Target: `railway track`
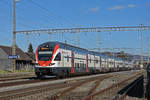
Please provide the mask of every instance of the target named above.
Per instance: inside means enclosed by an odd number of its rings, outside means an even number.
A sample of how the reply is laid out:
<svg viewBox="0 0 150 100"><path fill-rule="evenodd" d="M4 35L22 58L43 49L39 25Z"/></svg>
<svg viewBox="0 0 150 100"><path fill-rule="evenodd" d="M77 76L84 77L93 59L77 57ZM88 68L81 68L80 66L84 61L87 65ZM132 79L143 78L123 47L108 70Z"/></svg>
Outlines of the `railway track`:
<svg viewBox="0 0 150 100"><path fill-rule="evenodd" d="M61 88L67 87L69 84L62 83L60 84L52 84L40 86L31 87L22 89L11 90L9 91L0 92L0 100L7 100L14 99L20 97L32 95L38 93L45 91L56 89Z"/></svg>
<svg viewBox="0 0 150 100"><path fill-rule="evenodd" d="M68 92L69 91L70 91L75 88L77 87L75 86L79 86L85 83L86 82L96 80L96 79L101 77L101 78L105 76L106 77L105 75L101 75L103 76L99 76L92 78L94 77L89 78L82 80L84 79L73 81L68 81L61 83L50 84L41 86L37 86L23 89L20 89L8 91L0 92L0 100L6 100L15 99L15 98L27 96L39 93L46 91L52 91L58 89L70 87L71 88L69 88L62 93L59 93L59 95L62 95Z"/></svg>
<svg viewBox="0 0 150 100"><path fill-rule="evenodd" d="M47 98L49 100L56 100L63 96L74 89L77 89L75 88L79 87L84 84L88 83L92 81L99 80L96 82L98 82L95 87L90 90L89 93L89 94L93 92L92 91L96 90L95 89L101 81L107 78L112 77L112 75L108 75L101 77L97 77L93 78L80 82L77 84L73 86L72 86L69 88L63 91L61 91L58 93L52 96Z"/></svg>
<svg viewBox="0 0 150 100"><path fill-rule="evenodd" d="M59 80L55 78L47 78L40 80L42 79L38 79L35 77L31 76L29 77L20 77L12 78L0 79L0 88L5 87L12 86L16 86L25 84L29 84L41 82L47 82L48 81ZM76 76L76 78L78 77L82 77L80 76ZM62 78L64 79L68 78L66 77L67 78Z"/></svg>
<svg viewBox="0 0 150 100"><path fill-rule="evenodd" d="M27 96L29 97L30 96L39 94L44 93L50 93L49 95L51 94L51 96L50 96L43 97L47 100L54 100L64 97L70 93L74 90L80 87L85 85L86 84L90 84L88 83L92 82L95 84L87 91L85 92L87 93L77 92L75 93L77 94L73 94L71 95L76 95L80 97L78 98L84 98L84 100L88 100L89 96L92 97L98 96L94 94L96 93L94 92L98 93L95 91L98 86L100 86L101 82L103 82L105 80L114 76L113 74L108 74L106 75L97 76L86 78L78 79L78 78L73 80L69 80L61 82L56 82L55 84L55 82L43 85L30 87L19 89L10 90L6 91L0 92L0 100L16 100L18 98L23 98ZM100 94L102 94L107 91L109 91L109 87L105 90L102 91L104 92ZM139 75L139 73L134 76L131 77L134 77L136 76ZM22 99L25 100L27 99ZM58 79L57 81L59 81ZM124 81L126 81L125 79ZM130 81L130 78L129 79ZM43 80L42 81L43 83ZM93 96L94 95L96 96Z"/></svg>
<svg viewBox="0 0 150 100"><path fill-rule="evenodd" d="M139 73L135 75L120 82L116 84L114 84L111 86L97 92L95 92L96 89L100 84L103 80L108 80L106 79L114 76L108 76L99 78L86 81L82 83L77 84L77 85L64 90L59 92L55 94L50 97L46 98L48 100L71 100L69 99L74 100L80 100L78 99L85 100L93 100L94 97L97 96L101 95L111 90L117 86L117 87L121 86L125 86L125 84L124 83L135 78L135 76L137 76L138 74L138 76L142 74L140 73ZM92 88L85 92L77 91L75 92L74 90L81 86L83 87L85 83L86 84L87 84L91 82L91 81L95 81L94 84L95 84ZM99 100L108 100L106 99L96 99ZM110 100L113 98L111 96L111 99L107 99Z"/></svg>
<svg viewBox="0 0 150 100"><path fill-rule="evenodd" d="M27 84L37 83L42 82L46 82L55 80L57 79L51 79L41 80L34 78L32 79L25 80L10 82L12 81L8 82L0 83L0 88L4 87L15 86ZM18 78L17 80L19 80Z"/></svg>
<svg viewBox="0 0 150 100"><path fill-rule="evenodd" d="M38 79L35 77L19 77L17 78L5 79L1 79L0 82L3 82L1 83L0 84L0 88L4 87L15 86L29 84L42 82L46 82L50 81L59 80L56 78L47 78L40 80L42 79ZM78 77L82 77L80 76L76 76L76 78ZM62 78L65 79L67 78ZM24 79L26 80L21 80Z"/></svg>
<svg viewBox="0 0 150 100"><path fill-rule="evenodd" d="M110 86L95 93L84 98L84 100L92 100L94 97L95 99L96 100L105 100L103 99L108 100L113 100L113 98L115 94L116 96L117 92L120 91L118 89L122 88L127 85L132 81L138 77L141 76L142 73L139 73L122 81L117 83ZM113 93L114 94L113 96L111 93ZM103 98L104 93L105 95ZM115 97L114 100L116 100L116 99ZM96 96L98 98L95 98ZM124 99L119 99L122 100ZM107 93L107 97L106 95Z"/></svg>
<svg viewBox="0 0 150 100"><path fill-rule="evenodd" d="M27 79L31 79L35 78L35 75L31 76L27 76L21 77L9 78L4 78L0 79L0 82L12 81L16 80Z"/></svg>

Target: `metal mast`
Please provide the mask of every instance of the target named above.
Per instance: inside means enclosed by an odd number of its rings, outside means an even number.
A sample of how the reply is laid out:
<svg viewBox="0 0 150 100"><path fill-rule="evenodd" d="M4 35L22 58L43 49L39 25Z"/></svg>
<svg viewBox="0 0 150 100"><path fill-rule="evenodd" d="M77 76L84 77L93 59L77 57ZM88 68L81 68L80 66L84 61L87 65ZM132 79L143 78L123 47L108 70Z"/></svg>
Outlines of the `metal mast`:
<svg viewBox="0 0 150 100"><path fill-rule="evenodd" d="M143 34L142 29L143 25L141 23L140 27L141 25L140 33L141 45L141 64L143 64Z"/></svg>
<svg viewBox="0 0 150 100"><path fill-rule="evenodd" d="M16 4L15 0L13 0L13 38L12 51L12 55L16 55ZM13 59L13 71L17 70L16 69L16 59Z"/></svg>
<svg viewBox="0 0 150 100"><path fill-rule="evenodd" d="M100 38L100 31L98 31L97 35L98 33L98 51L100 52L101 45Z"/></svg>

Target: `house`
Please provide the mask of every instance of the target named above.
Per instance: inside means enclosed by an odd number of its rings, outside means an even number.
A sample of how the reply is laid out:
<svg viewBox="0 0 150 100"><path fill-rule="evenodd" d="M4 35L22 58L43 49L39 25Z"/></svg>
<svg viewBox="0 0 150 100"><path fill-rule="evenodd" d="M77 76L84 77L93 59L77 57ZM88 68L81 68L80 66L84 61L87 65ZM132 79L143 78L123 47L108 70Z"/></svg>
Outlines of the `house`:
<svg viewBox="0 0 150 100"><path fill-rule="evenodd" d="M16 48L16 55L20 56L16 59L16 70L32 70L34 66L33 62L32 64L33 60L32 58L31 58L19 48ZM9 55L12 55L12 47L4 46L0 46L0 70L12 70L13 68L13 64L12 59L9 58Z"/></svg>

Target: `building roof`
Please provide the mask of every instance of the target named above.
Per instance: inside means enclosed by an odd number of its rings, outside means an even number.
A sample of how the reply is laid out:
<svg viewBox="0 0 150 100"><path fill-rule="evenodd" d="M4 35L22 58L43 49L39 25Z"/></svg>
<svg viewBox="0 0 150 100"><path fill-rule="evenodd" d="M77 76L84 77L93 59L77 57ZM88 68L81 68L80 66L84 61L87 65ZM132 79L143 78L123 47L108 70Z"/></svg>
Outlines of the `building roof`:
<svg viewBox="0 0 150 100"><path fill-rule="evenodd" d="M31 58L19 48L16 48L16 55L19 55L19 58L16 60L32 60L32 58ZM8 55L12 55L12 47L5 46L1 46L0 44L0 48Z"/></svg>

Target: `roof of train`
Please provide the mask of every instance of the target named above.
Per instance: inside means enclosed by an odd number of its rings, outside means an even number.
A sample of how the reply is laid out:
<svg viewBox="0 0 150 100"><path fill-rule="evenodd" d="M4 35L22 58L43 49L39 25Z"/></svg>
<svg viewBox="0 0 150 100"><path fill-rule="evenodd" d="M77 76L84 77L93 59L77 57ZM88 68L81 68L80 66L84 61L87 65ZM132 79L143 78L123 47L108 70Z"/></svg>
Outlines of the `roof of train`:
<svg viewBox="0 0 150 100"><path fill-rule="evenodd" d="M99 56L100 56L105 59L109 59L107 58L114 59L120 61L122 61L122 59L110 56L99 53L101 52L90 51L86 49L75 46L69 44L56 41L52 42L46 42L40 45L40 46L46 44L50 44L48 45L53 44L54 45L59 44L60 48L62 48L72 50L75 52L79 52L83 54L88 54L86 53L90 54L93 54Z"/></svg>

